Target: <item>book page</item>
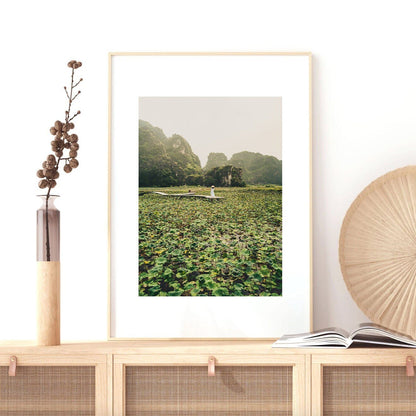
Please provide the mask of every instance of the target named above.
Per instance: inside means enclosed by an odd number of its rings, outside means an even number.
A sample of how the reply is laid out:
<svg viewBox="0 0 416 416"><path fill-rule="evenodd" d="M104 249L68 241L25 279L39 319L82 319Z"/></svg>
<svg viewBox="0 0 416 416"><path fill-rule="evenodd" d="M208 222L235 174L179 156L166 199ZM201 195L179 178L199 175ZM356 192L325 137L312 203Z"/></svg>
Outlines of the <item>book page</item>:
<svg viewBox="0 0 416 416"><path fill-rule="evenodd" d="M378 325L369 323L365 323L360 325L361 326L350 334L350 339L356 342L360 342L376 344L382 345L397 346L411 346L416 347L416 341L409 337Z"/></svg>

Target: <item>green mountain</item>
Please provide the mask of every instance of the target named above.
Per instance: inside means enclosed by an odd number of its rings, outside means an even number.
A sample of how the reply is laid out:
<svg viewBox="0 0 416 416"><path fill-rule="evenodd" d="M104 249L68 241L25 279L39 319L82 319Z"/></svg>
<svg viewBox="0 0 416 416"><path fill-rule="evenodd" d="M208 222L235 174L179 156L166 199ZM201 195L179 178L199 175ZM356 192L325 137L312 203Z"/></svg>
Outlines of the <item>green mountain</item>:
<svg viewBox="0 0 416 416"><path fill-rule="evenodd" d="M202 171L200 161L197 155L194 154L190 145L183 137L177 135L167 138L161 129L152 125L148 122L143 120L139 120L139 186L145 187L158 186L173 186L187 184L191 185L200 184L202 181Z"/></svg>
<svg viewBox="0 0 416 416"><path fill-rule="evenodd" d="M242 168L243 172L242 179L249 184L273 184L282 185L282 161L273 156L265 155L258 153L245 151L234 154L227 163L236 167Z"/></svg>
<svg viewBox="0 0 416 416"><path fill-rule="evenodd" d="M216 153L212 152L210 153L209 153L206 165L204 168L205 172L206 171L210 170L216 167L221 167L226 165L228 160L227 161L227 156L223 153Z"/></svg>
<svg viewBox="0 0 416 416"><path fill-rule="evenodd" d="M248 184L275 184L282 185L282 161L273 156L265 155L258 153L245 151L234 154L229 161L224 153L210 153L204 171L206 172L216 167L221 167L229 165L242 169L242 180Z"/></svg>
<svg viewBox="0 0 416 416"><path fill-rule="evenodd" d="M191 183L187 180L189 176L198 175L202 174L200 161L198 156L194 154L190 145L182 136L175 134L166 140L166 150L170 158L176 163L177 167L176 173L177 179L180 184Z"/></svg>

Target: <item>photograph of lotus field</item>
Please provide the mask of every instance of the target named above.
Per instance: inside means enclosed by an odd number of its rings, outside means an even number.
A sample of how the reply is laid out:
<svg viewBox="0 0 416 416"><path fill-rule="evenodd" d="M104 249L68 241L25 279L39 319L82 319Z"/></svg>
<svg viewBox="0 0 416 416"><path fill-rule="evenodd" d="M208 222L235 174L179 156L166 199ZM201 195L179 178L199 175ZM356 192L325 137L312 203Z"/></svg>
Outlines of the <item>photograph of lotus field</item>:
<svg viewBox="0 0 416 416"><path fill-rule="evenodd" d="M139 267L138 296L282 296L282 169L281 150L280 125L275 129L267 128L269 142L271 136L278 150L274 154L259 140L250 147L240 130L234 128L227 131L227 143L233 142L229 151L223 144L224 140L205 139L197 127L203 125L197 114L209 112L208 103L226 115L227 123L235 117L247 117L244 112L253 111L257 99L227 99L202 101L158 98L140 100L141 116L139 122ZM215 116L215 130L226 124L221 115L211 111L211 118ZM169 126L170 118L181 119L181 110L187 123ZM190 117L196 124L195 130L189 129L189 112L192 108L195 112L195 117ZM272 106L274 117L281 116L280 107ZM266 100L267 105L276 104L274 100ZM163 108L165 104L172 104L167 106L165 119ZM263 98L259 109L264 112ZM258 148L263 152L251 151Z"/></svg>

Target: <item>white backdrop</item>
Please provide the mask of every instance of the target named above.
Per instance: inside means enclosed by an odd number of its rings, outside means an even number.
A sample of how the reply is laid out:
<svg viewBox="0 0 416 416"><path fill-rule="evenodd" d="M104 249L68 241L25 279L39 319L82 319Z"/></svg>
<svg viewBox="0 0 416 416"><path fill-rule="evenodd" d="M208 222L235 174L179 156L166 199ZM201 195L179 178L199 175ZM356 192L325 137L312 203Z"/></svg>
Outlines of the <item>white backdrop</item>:
<svg viewBox="0 0 416 416"><path fill-rule="evenodd" d="M83 60L82 75L86 80L77 106L83 111L75 127L80 137L80 168L61 180L56 191L63 195L58 204L62 212L62 339L105 339L107 327L107 211L107 51L216 51L313 51L313 83L314 279L315 327L339 325L349 329L367 318L356 307L344 285L337 258L339 229L348 206L365 185L387 171L416 162L416 56L413 51L416 34L413 5L411 1L350 1L346 3L330 1L230 0L190 1L105 1L99 2L15 1L0 5L0 32L2 47L0 71L1 87L0 101L2 197L0 207L0 339L33 339L35 335L35 211L38 205L35 173L49 150L49 126L63 114L65 103L62 87L67 80L66 62L71 59Z"/></svg>

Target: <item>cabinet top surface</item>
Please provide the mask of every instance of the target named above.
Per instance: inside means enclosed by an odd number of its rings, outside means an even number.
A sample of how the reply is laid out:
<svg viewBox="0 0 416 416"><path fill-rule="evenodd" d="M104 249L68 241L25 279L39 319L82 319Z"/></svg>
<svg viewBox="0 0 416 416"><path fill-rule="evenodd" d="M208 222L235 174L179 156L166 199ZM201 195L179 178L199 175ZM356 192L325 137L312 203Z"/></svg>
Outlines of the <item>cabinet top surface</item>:
<svg viewBox="0 0 416 416"><path fill-rule="evenodd" d="M77 342L63 343L58 346L37 346L35 341L0 341L0 354L20 353L41 354L138 354L157 354L161 355L184 354L194 354L259 355L273 356L286 355L336 354L349 355L389 354L394 353L413 354L412 349L400 348L351 348L347 349L333 348L272 348L272 343L276 340L268 340L127 340L115 340L100 342Z"/></svg>

